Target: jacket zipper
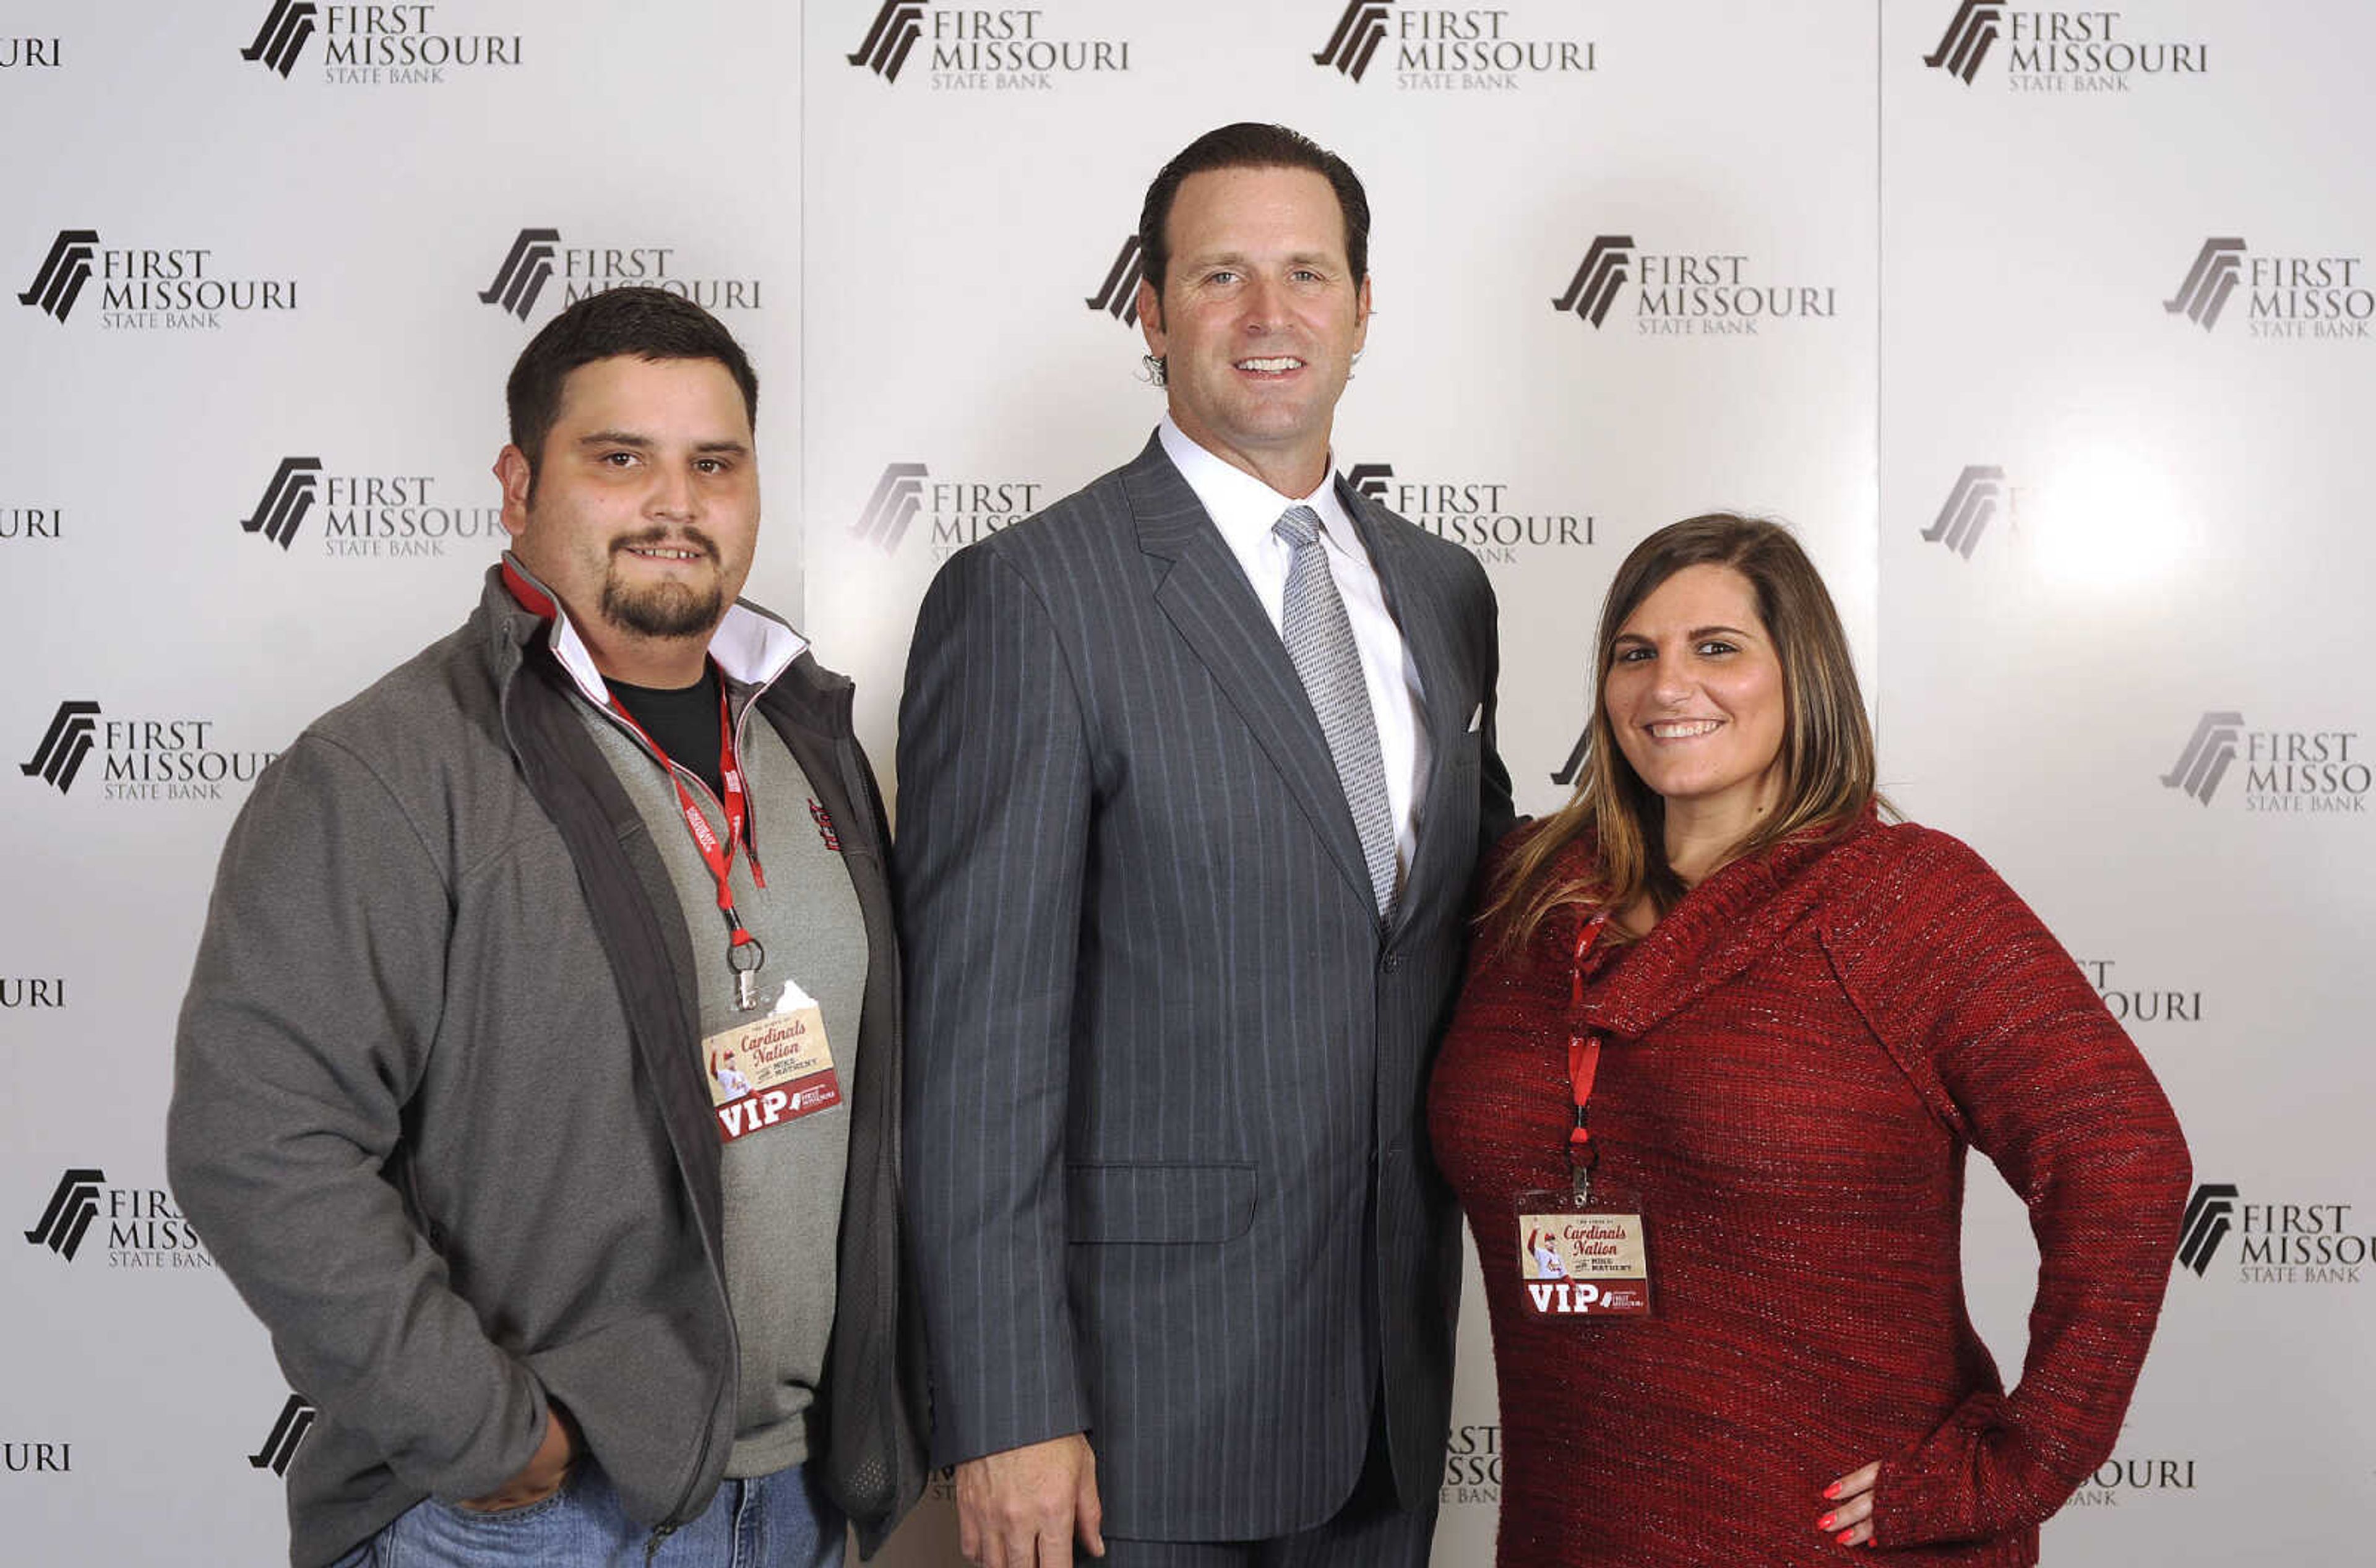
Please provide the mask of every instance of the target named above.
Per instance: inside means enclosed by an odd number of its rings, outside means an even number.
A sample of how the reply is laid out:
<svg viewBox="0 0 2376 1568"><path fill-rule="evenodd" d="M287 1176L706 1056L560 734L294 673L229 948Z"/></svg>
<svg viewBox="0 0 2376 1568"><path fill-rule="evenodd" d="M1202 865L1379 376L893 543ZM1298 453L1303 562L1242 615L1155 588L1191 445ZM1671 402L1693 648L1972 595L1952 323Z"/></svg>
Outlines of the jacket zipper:
<svg viewBox="0 0 2376 1568"><path fill-rule="evenodd" d="M720 1376L718 1393L714 1396L687 1490L681 1496L669 1519L656 1526L647 1544L646 1563L649 1564L667 1538L682 1526L684 1515L692 1499L692 1490L706 1468L707 1456L715 1443L718 1408L729 1387L731 1373ZM728 1346L731 1358L740 1360L731 1301L727 1298L721 1263L707 1236L702 1234L704 1252L710 1267L713 1282L724 1311ZM520 671L517 667L505 681L497 702L507 745L513 755L525 767L528 760L526 752L513 730L509 709L510 680L517 678ZM715 803L716 798L696 777L693 782ZM676 766L671 760L654 752L664 766L672 769ZM758 692L754 691L751 703L745 705L745 717L757 699ZM643 743L622 725L620 729L638 744ZM605 712L604 717L616 724L616 717Z"/></svg>
<svg viewBox="0 0 2376 1568"><path fill-rule="evenodd" d="M664 754L620 720L617 715L602 708L601 716L671 775L680 777L699 792L698 799L706 804L715 808L721 821L725 812L724 804L700 776ZM732 724L734 752L739 762L744 754L750 719L764 694L770 690L783 671L779 671L754 688ZM755 835L755 815L754 812L745 844L756 865Z"/></svg>
<svg viewBox="0 0 2376 1568"><path fill-rule="evenodd" d="M764 694L771 688L783 672L781 669L753 688L733 721L733 740L738 766L747 767L742 761L750 719ZM683 1526L683 1519L677 1518L658 1525L647 1543L644 1562L650 1565L666 1539ZM692 1474L696 1485L706 1467L707 1458L715 1440L717 1400L713 1401L710 1421L707 1424ZM701 778L678 766L672 760L655 752L662 765L675 772L684 772L702 797L717 807L722 821L725 807ZM729 1341L731 1345L735 1336L731 1298L727 1298L720 1263L713 1257L713 1275L726 1307ZM756 811L751 813L747 828L746 846L754 873L760 862L755 846ZM683 1515L692 1501L688 1491L673 1513ZM725 1385L721 1379L721 1398Z"/></svg>

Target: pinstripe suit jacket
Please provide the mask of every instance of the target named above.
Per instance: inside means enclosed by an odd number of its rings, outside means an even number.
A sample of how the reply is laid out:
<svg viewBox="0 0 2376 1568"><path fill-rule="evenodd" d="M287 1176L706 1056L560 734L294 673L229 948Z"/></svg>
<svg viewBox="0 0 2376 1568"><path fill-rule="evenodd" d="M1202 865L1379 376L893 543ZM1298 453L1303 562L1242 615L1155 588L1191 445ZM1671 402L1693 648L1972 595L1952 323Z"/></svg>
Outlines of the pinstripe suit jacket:
<svg viewBox="0 0 2376 1568"><path fill-rule="evenodd" d="M1153 440L1137 459L1030 520L959 552L937 576L920 613L900 719L898 866L909 968L906 1184L933 1369L937 1464L1087 1429L1098 1453L1108 1532L1138 1538L1213 1540L1278 1536L1325 1521L1358 1479L1381 1374L1397 1490L1414 1506L1439 1484L1458 1287L1456 1210L1426 1150L1424 1084L1460 973L1469 885L1481 852L1512 821L1508 779L1493 745L1496 605L1476 560L1341 487L1420 676L1431 762L1405 893L1391 930L1378 921L1355 826L1313 710L1254 592L1184 480Z"/></svg>

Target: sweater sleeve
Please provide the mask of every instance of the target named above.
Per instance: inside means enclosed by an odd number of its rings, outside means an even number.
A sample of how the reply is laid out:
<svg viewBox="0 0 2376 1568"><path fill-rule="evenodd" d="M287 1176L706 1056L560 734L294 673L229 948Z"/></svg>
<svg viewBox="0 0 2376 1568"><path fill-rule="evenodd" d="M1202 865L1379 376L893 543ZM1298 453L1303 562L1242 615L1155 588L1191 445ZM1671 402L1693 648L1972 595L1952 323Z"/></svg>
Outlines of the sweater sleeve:
<svg viewBox="0 0 2376 1568"><path fill-rule="evenodd" d="M1990 1538L2034 1526L2054 1513L2111 1451L2158 1316L2191 1175L2186 1147L2168 1100L2143 1058L2043 923L1969 848L1944 835L1904 828L1914 842L1890 868L1860 926L1839 937L1850 988L1953 1128L1990 1159L2026 1206L2041 1260L2022 1377L2009 1394L1976 1393L1932 1431L1883 1461L1875 1493L1874 1544L1882 1548Z"/></svg>
<svg viewBox="0 0 2376 1568"><path fill-rule="evenodd" d="M172 1188L222 1269L265 1324L291 1383L342 1425L361 1431L403 1483L450 1500L490 1492L526 1465L544 1430L546 1397L529 1370L492 1342L383 1171L400 1148L404 1111L440 1024L453 899L435 857L374 774L336 742L308 734L261 778L228 838L180 1026L167 1142Z"/></svg>

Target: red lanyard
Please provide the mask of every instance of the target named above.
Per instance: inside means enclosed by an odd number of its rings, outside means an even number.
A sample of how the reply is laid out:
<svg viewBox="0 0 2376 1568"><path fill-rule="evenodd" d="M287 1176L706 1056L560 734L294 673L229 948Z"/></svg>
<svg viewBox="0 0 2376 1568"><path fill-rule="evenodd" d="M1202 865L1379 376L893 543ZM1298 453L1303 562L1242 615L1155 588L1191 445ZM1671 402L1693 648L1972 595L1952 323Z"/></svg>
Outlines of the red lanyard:
<svg viewBox="0 0 2376 1568"><path fill-rule="evenodd" d="M680 770L671 764L666 768L692 837L717 883L719 908L732 918L734 907L729 878L737 849L749 856L754 881L764 889L765 874L747 836L748 797L738 766L729 697L720 678L720 769L728 838L722 845L685 785ZM668 755L614 695L605 692L609 709L665 763ZM736 944L751 939L736 920Z"/></svg>
<svg viewBox="0 0 2376 1568"><path fill-rule="evenodd" d="M1598 1153L1591 1146L1588 1112L1601 1051L1599 1036L1586 1032L1571 1034L1568 1043L1568 1064L1574 1111L1574 1121L1568 1138L1568 1151L1572 1170L1581 1181L1597 1162ZM1585 959L1608 921L1603 913L1585 922L1576 935L1572 968L1571 1006L1580 1008L1583 999Z"/></svg>
<svg viewBox="0 0 2376 1568"><path fill-rule="evenodd" d="M739 918L731 886L731 871L737 849L747 855L754 882L765 889L765 873L748 833L748 796L738 764L731 711L723 672L719 674L720 771L727 833L723 845L687 789L679 769L638 721L606 687L603 695L608 711L623 722L661 764L671 781L691 837L717 885L717 902L731 933L727 962L734 979L734 1005L747 1012L757 1005L756 972L765 963L764 947ZM520 604L549 624L558 620L559 605L515 566L507 555L503 565L506 587Z"/></svg>
<svg viewBox="0 0 2376 1568"><path fill-rule="evenodd" d="M758 1005L756 971L765 964L765 948L741 921L731 887L731 870L738 848L747 856L754 884L766 887L764 870L748 835L748 797L738 765L731 712L722 674L720 678L720 771L728 837L722 845L684 783L683 774L613 694L604 693L609 710L632 731L656 756L661 758L695 845L717 884L717 902L731 932L727 964L733 977L734 1007L748 1012Z"/></svg>

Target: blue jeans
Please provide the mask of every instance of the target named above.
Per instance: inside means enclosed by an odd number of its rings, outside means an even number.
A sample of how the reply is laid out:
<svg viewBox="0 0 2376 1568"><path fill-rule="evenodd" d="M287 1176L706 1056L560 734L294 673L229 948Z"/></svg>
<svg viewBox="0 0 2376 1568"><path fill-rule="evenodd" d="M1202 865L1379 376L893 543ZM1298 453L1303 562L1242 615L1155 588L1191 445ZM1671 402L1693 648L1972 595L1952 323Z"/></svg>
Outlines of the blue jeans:
<svg viewBox="0 0 2376 1568"><path fill-rule="evenodd" d="M607 1478L590 1457L579 1461L555 1495L518 1508L481 1514L429 1499L400 1515L370 1541L339 1562L342 1568L643 1568L652 1531L627 1519ZM722 1481L706 1512L668 1536L648 1561L656 1568L840 1568L845 1546L846 1521L819 1488L807 1465L759 1478Z"/></svg>

